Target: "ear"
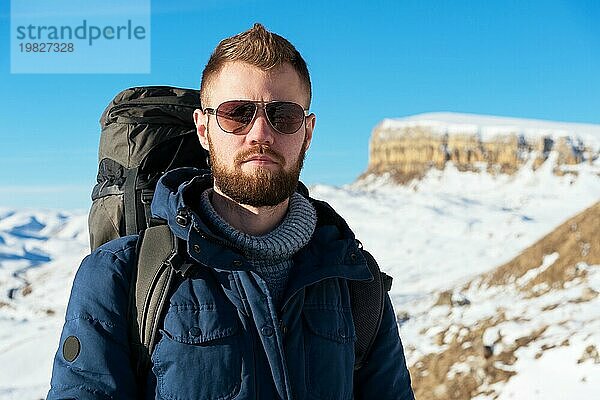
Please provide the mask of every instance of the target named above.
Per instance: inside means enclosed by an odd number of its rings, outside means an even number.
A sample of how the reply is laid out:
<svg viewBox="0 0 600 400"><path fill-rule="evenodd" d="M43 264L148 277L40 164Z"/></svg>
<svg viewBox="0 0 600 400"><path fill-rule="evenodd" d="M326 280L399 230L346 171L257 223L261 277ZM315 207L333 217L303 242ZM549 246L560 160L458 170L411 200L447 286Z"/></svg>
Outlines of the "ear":
<svg viewBox="0 0 600 400"><path fill-rule="evenodd" d="M207 127L208 119L208 115L199 109L195 109L193 115L194 121L199 139L199 141L202 147L207 150L209 149L208 138L207 136L208 132Z"/></svg>
<svg viewBox="0 0 600 400"><path fill-rule="evenodd" d="M306 151L310 146L310 144L312 140L313 131L316 123L316 116L313 112L306 117L305 122L305 131Z"/></svg>

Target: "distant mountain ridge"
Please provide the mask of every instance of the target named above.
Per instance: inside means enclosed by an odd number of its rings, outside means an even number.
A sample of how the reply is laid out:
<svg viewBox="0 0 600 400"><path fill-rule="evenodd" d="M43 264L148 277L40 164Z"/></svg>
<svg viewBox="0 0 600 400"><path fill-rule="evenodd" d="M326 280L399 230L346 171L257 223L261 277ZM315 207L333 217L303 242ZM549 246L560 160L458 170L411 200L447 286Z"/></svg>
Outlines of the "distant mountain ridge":
<svg viewBox="0 0 600 400"><path fill-rule="evenodd" d="M370 142L368 168L363 177L370 175L388 175L401 184L421 178L432 168L443 170L448 163L452 163L461 171L486 171L492 173L513 174L526 164L535 169L548 160L552 153L556 155L552 161L555 174L576 173L572 167L582 163L594 164L600 173L598 162L600 154L600 125L584 124L454 113L426 113L398 119L386 119L374 128Z"/></svg>

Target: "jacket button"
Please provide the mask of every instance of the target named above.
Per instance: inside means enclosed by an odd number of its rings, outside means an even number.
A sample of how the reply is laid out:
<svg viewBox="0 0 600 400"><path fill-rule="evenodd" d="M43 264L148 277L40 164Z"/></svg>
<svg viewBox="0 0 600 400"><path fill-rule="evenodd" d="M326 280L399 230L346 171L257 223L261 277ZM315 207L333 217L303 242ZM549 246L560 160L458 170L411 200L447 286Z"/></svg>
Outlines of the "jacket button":
<svg viewBox="0 0 600 400"><path fill-rule="evenodd" d="M339 336L342 338L346 338L346 334L344 330L345 329L339 328L338 331Z"/></svg>
<svg viewBox="0 0 600 400"><path fill-rule="evenodd" d="M242 267L243 264L242 261L238 260L234 260L232 264L233 266L233 267L237 268Z"/></svg>
<svg viewBox="0 0 600 400"><path fill-rule="evenodd" d="M194 244L196 245L193 245L193 248L194 252L199 253L201 252L201 249L199 245L198 244Z"/></svg>
<svg viewBox="0 0 600 400"><path fill-rule="evenodd" d="M201 336L202 333L200 328L196 327L192 327L189 331L189 335L195 337Z"/></svg>
<svg viewBox="0 0 600 400"><path fill-rule="evenodd" d="M267 325L268 326L263 326L261 329L261 333L265 336L269 337L273 335L274 332L272 327Z"/></svg>
<svg viewBox="0 0 600 400"><path fill-rule="evenodd" d="M355 253L351 253L350 255L350 259L354 262L356 262L357 258L357 255Z"/></svg>

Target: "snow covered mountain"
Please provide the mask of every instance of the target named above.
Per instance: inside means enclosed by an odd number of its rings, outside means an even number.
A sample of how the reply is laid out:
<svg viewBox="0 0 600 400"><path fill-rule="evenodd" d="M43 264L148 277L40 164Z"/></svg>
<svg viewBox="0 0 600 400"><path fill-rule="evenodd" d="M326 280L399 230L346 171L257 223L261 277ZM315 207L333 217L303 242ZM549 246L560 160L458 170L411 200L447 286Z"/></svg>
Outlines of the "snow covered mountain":
<svg viewBox="0 0 600 400"><path fill-rule="evenodd" d="M524 167L535 169L547 162L550 155L555 154L551 163L555 174L572 173L572 167L582 163L596 164L600 155L600 125L583 124L454 113L425 113L397 119L385 119L374 128L370 142L369 166L365 175L390 175L396 182L405 183L415 178L422 178L431 168L444 169L449 162L461 171L486 171L490 173L514 174Z"/></svg>
<svg viewBox="0 0 600 400"><path fill-rule="evenodd" d="M600 392L598 345L598 322L599 262L576 263L587 279L563 279L564 283L533 296L527 290L544 272L550 273L567 258L558 239L517 268L514 260L530 251L531 247L570 218L600 200L600 178L597 159L571 165L570 173L556 174L555 163L560 156L558 150L549 150L545 161L533 169L534 159L528 159L523 167L510 174L482 169L477 172L459 168L451 161L442 169L430 168L420 178L405 185L393 184L387 175L369 175L357 183L343 187L318 185L311 188L311 195L329 202L344 216L366 248L376 256L383 270L394 277L392 296L416 389L422 399L467 399L475 395L477 399L561 399L574 396L589 398ZM0 209L0 399L42 399L48 389L52 360L57 347L71 284L78 265L88 251L86 213ZM599 217L597 206L582 217L586 220ZM505 282L492 278L500 270L507 271ZM568 397L556 387L572 388ZM565 230L557 236L569 239ZM591 238L588 246L599 246ZM497 286L485 282L503 282ZM558 373L551 369L559 364Z"/></svg>

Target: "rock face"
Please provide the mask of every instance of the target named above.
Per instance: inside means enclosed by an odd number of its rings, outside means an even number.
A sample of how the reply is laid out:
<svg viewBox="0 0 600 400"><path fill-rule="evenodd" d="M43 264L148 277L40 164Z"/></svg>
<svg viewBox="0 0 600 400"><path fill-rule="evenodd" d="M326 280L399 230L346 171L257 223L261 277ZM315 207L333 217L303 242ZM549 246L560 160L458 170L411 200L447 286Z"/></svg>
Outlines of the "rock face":
<svg viewBox="0 0 600 400"><path fill-rule="evenodd" d="M399 183L405 183L415 178L420 178L431 168L443 169L449 161L462 171L477 171L486 170L491 173L514 173L526 163L531 162L532 167L536 168L546 161L552 151L557 153L556 164L554 168L556 174L563 174L566 166L587 162L591 163L598 159L600 148L600 125L591 125L520 119L448 113L431 113L393 120L385 120L375 127L371 138L368 170L365 174L382 175L388 173Z"/></svg>

